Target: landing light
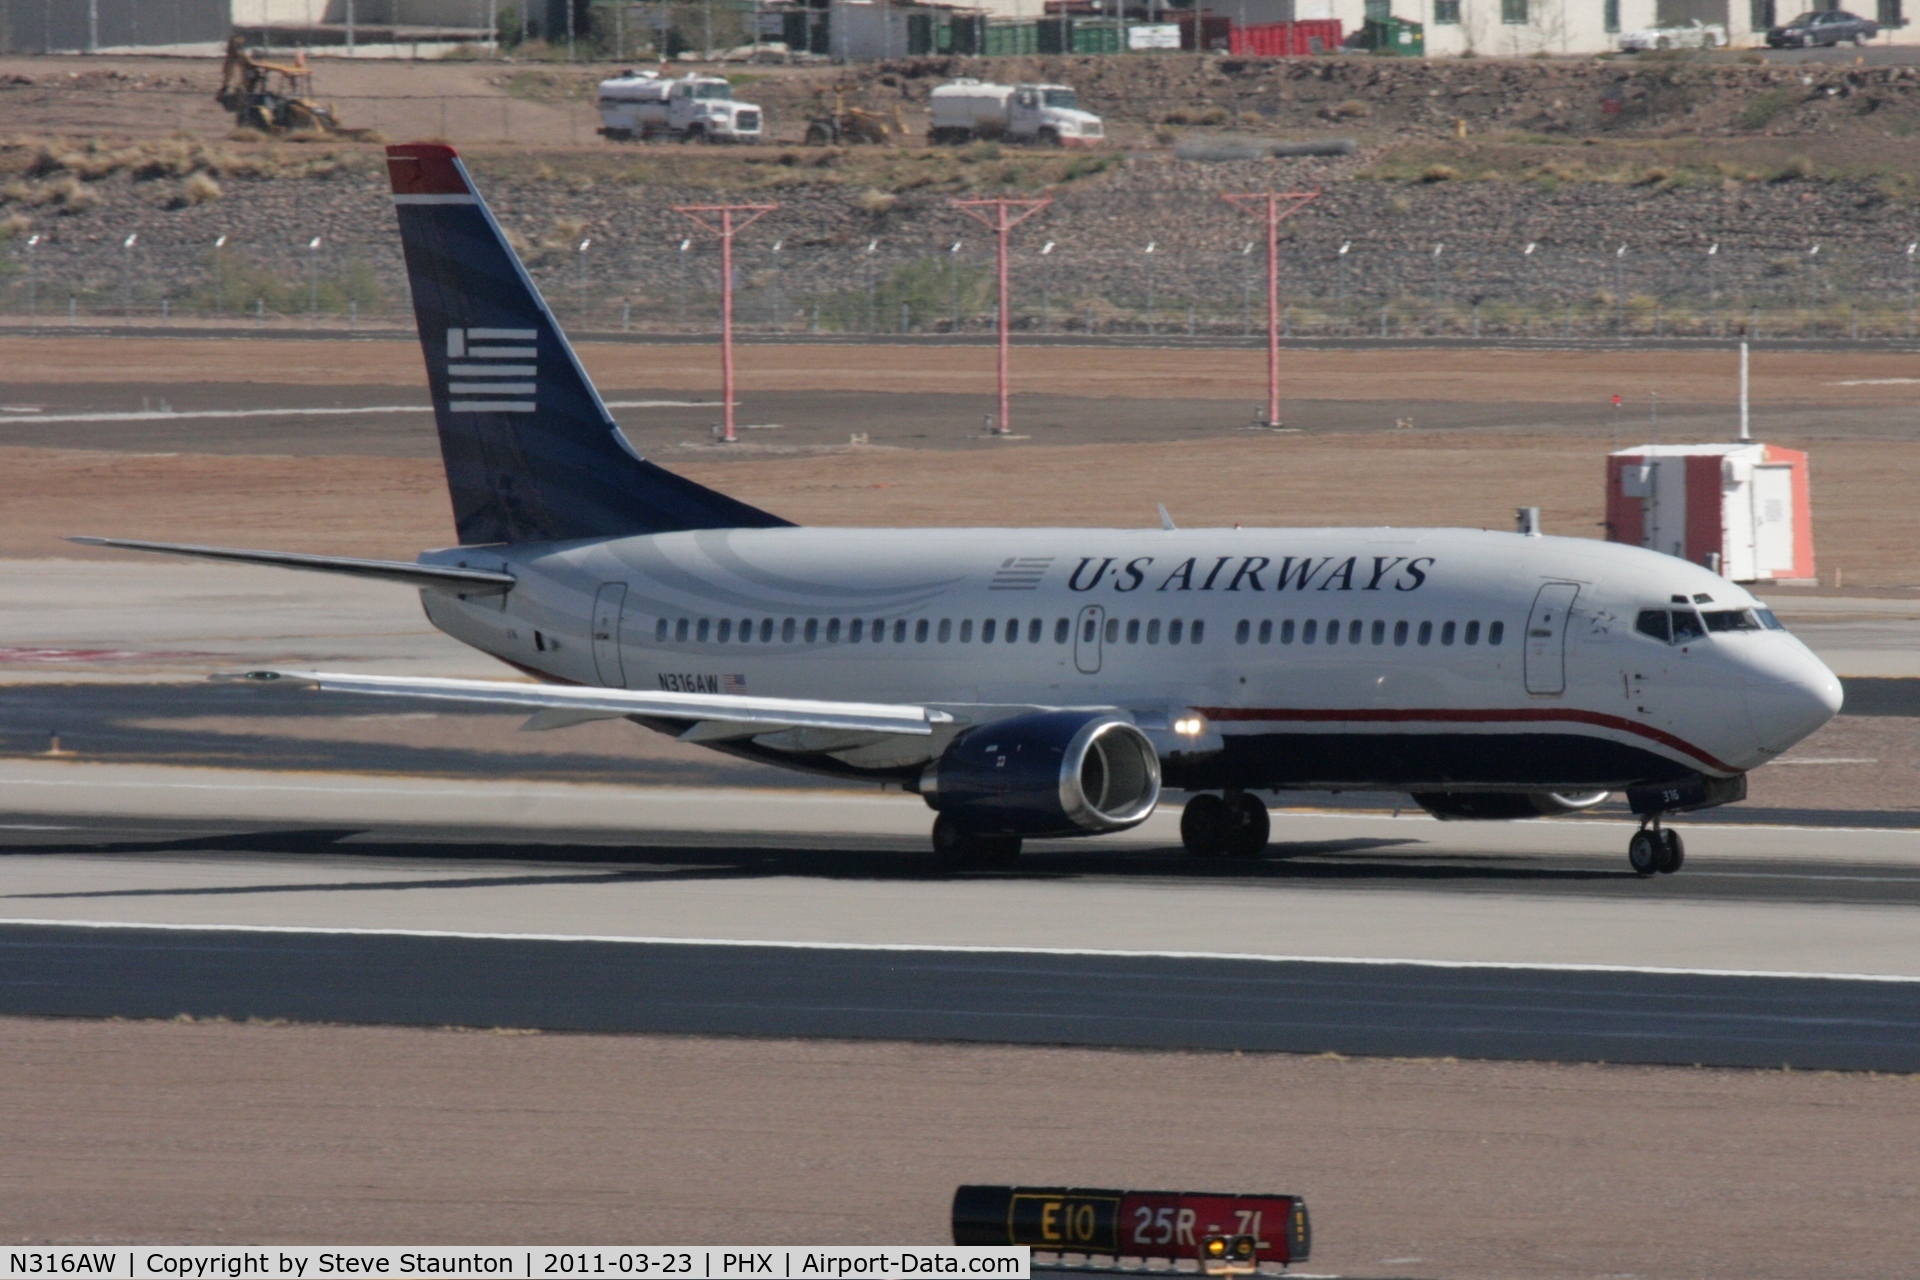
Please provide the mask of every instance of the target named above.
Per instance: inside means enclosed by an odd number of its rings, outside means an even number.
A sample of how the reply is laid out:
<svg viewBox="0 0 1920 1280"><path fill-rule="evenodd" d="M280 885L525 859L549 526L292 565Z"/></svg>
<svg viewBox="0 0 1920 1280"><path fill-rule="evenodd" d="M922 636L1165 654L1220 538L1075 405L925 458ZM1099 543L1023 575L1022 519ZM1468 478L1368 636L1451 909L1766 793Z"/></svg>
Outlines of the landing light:
<svg viewBox="0 0 1920 1280"><path fill-rule="evenodd" d="M1199 716L1190 716L1176 719L1173 726L1176 733L1185 736L1196 736L1203 732L1204 722Z"/></svg>
<svg viewBox="0 0 1920 1280"><path fill-rule="evenodd" d="M1247 1274L1256 1271L1257 1242L1254 1236L1242 1234L1233 1236L1210 1235L1205 1238L1201 1251L1202 1270L1209 1275Z"/></svg>

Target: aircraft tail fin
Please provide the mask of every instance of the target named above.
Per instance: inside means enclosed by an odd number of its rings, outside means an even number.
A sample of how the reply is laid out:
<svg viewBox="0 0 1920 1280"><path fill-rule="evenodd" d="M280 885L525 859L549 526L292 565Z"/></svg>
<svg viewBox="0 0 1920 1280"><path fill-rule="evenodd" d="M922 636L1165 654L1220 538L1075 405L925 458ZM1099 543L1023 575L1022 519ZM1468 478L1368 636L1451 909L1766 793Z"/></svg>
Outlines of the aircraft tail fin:
<svg viewBox="0 0 1920 1280"><path fill-rule="evenodd" d="M662 469L640 457L620 432L554 317L474 186L453 147L415 142L387 147L389 171L460 543L464 545L554 541L711 528L772 527L791 523Z"/></svg>

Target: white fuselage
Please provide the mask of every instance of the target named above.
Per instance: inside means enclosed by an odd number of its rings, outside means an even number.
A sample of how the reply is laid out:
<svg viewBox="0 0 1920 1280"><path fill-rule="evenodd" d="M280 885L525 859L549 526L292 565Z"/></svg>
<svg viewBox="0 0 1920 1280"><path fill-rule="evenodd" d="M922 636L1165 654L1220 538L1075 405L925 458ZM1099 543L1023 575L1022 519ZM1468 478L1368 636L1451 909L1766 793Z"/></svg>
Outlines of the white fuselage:
<svg viewBox="0 0 1920 1280"><path fill-rule="evenodd" d="M519 580L508 596L462 600L437 590L422 593L430 620L450 635L546 679L598 686L968 706L1119 706L1151 731L1188 712L1204 716L1232 763L1232 778L1251 786L1621 786L1665 772L1727 776L1767 762L1824 723L1839 706L1839 681L1797 639L1780 629L1726 630L1670 642L1635 629L1642 611L1763 610L1743 588L1686 561L1615 543L1470 530L1373 528L1150 530L780 528L676 533L581 543L447 550L422 560L507 570Z"/></svg>

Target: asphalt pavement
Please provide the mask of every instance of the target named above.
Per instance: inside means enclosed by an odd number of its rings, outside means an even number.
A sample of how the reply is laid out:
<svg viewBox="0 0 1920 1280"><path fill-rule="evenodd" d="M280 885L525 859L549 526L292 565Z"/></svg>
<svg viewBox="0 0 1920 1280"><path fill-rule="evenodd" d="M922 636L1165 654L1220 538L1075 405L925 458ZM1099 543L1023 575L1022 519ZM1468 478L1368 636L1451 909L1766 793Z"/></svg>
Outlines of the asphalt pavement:
<svg viewBox="0 0 1920 1280"><path fill-rule="evenodd" d="M1619 972L1567 972L1175 957L684 945L377 935L8 926L0 929L0 1011L17 1014L152 1018L177 1016L747 1036L868 1038L1432 1057L1460 1057L1904 1071L1920 1070L1920 983Z"/></svg>

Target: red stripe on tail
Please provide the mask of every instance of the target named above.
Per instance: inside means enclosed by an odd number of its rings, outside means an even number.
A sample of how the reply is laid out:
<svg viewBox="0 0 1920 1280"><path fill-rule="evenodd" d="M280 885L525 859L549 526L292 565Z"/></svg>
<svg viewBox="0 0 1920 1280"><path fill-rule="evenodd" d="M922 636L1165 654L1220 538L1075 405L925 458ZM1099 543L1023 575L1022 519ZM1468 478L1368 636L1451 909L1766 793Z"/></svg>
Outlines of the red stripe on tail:
<svg viewBox="0 0 1920 1280"><path fill-rule="evenodd" d="M464 195L472 193L456 162L458 153L449 145L428 143L391 144L386 150L393 191L397 195Z"/></svg>

